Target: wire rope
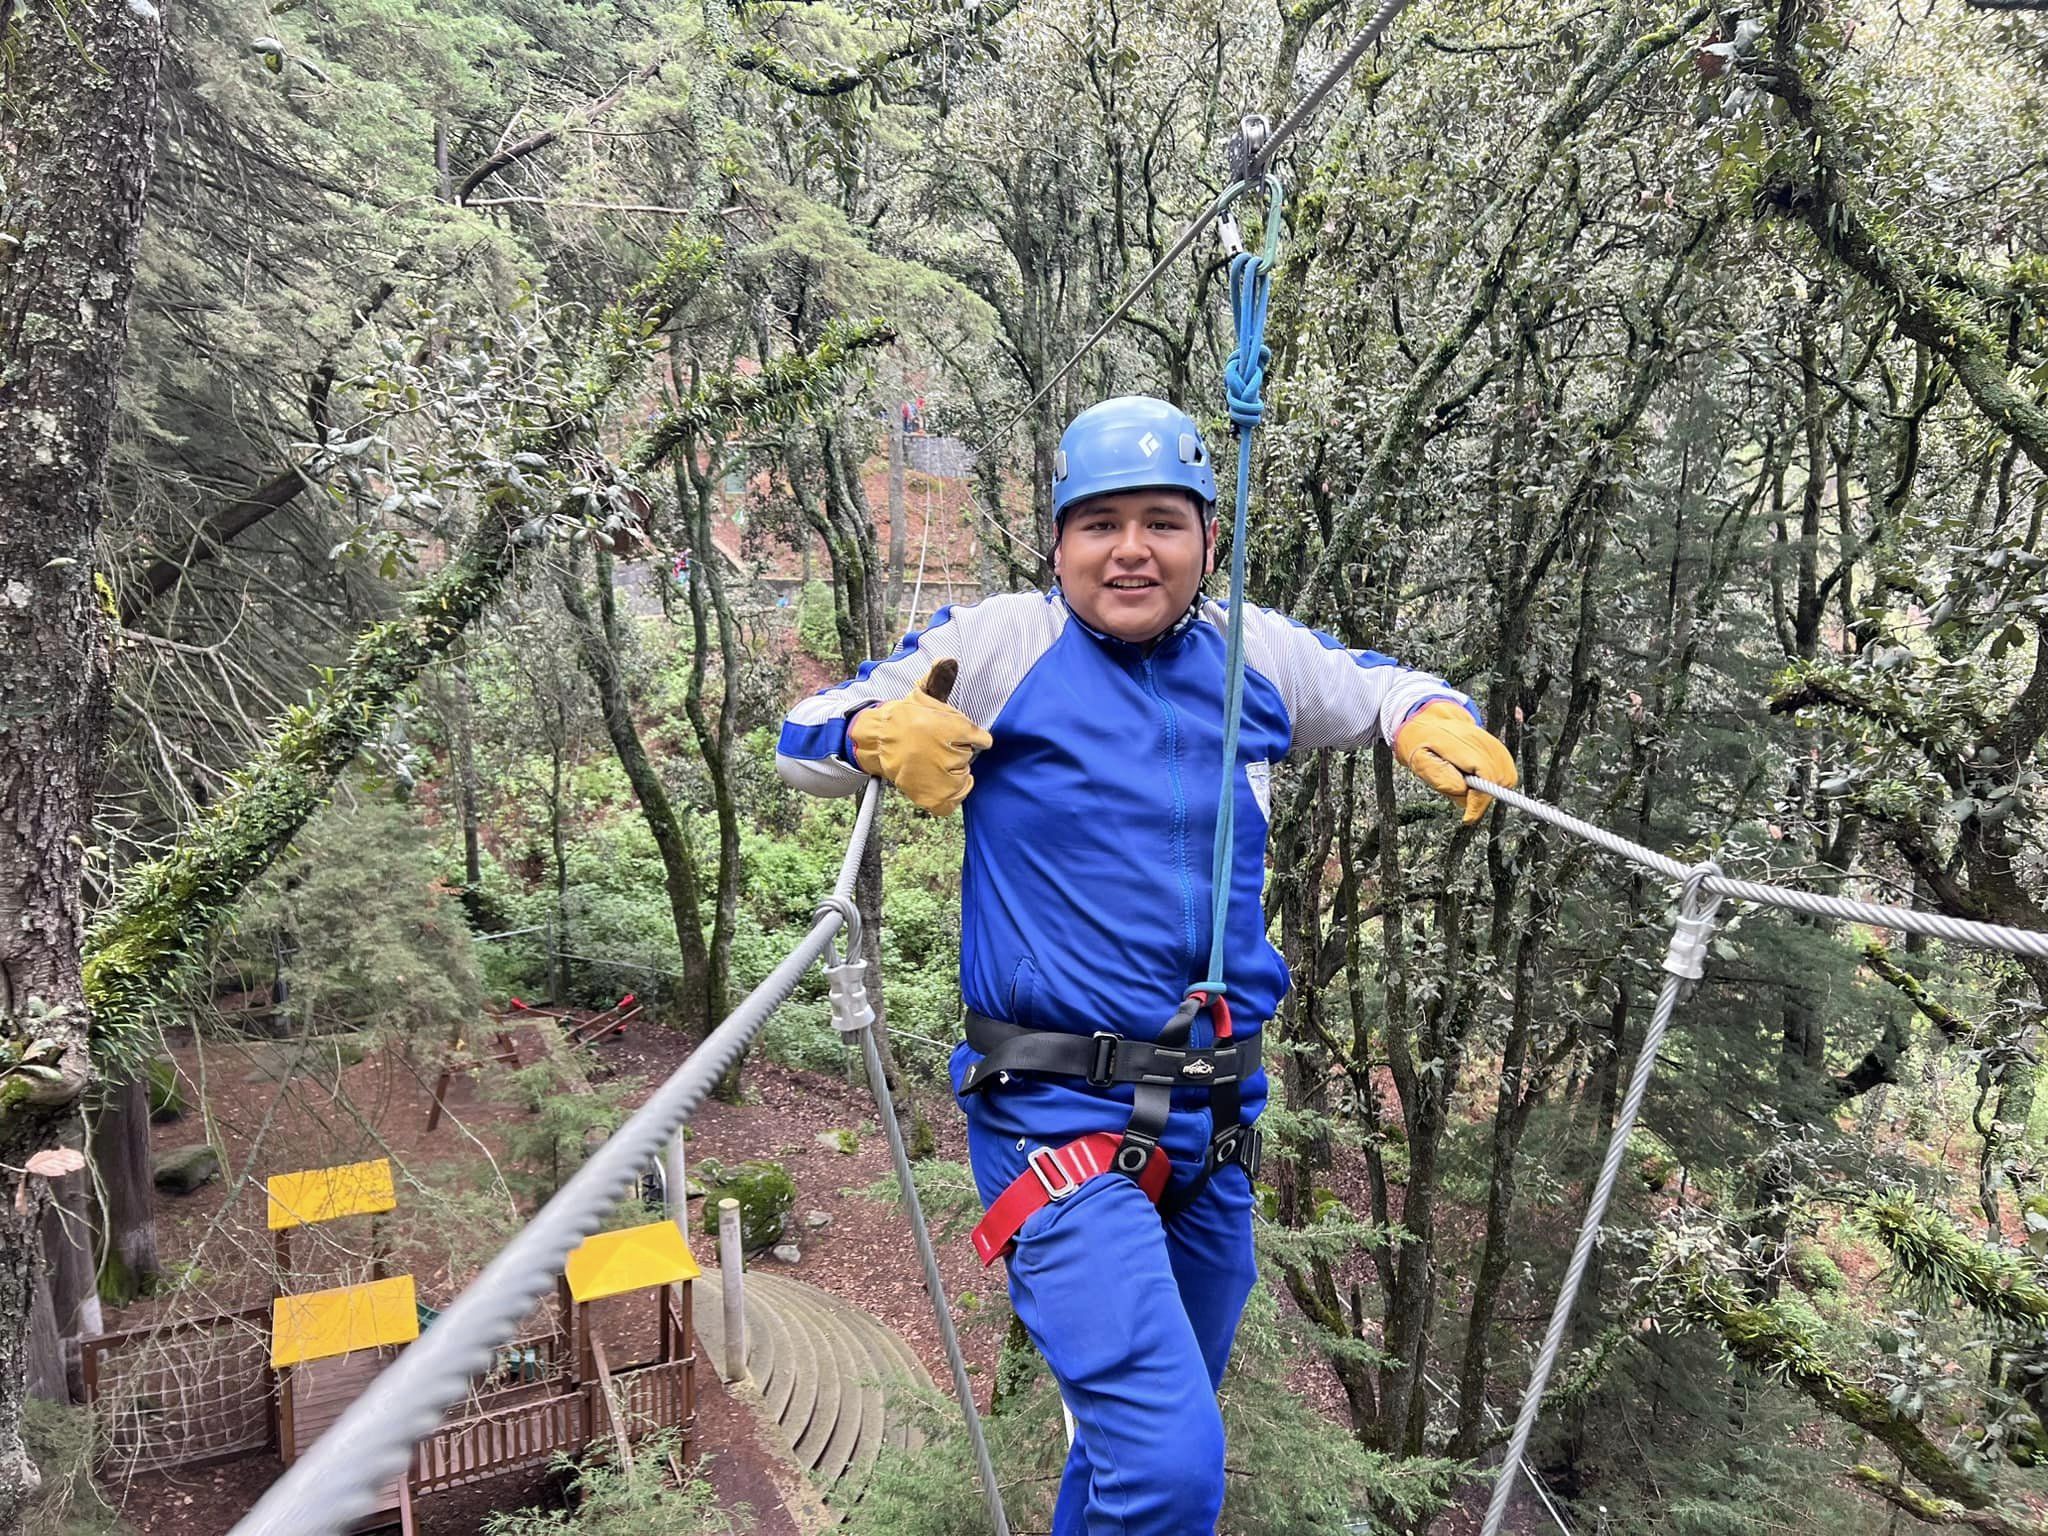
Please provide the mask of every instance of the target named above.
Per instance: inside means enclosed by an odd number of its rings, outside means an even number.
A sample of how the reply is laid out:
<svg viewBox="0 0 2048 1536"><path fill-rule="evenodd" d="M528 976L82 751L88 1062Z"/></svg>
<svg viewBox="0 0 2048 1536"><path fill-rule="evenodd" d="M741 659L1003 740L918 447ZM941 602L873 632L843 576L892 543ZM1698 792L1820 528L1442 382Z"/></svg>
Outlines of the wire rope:
<svg viewBox="0 0 2048 1536"><path fill-rule="evenodd" d="M1145 272L1046 383L972 451L978 457L1036 408L1158 281L1172 263L1192 247L1199 235L1227 208L1237 189L1235 183L1203 207L1177 234L1164 254ZM1282 147L1312 118L1316 110L1370 47L1377 43L1412 0L1383 0L1382 7L1253 154L1244 180L1255 183L1262 178Z"/></svg>
<svg viewBox="0 0 2048 1536"><path fill-rule="evenodd" d="M405 1473L415 1444L437 1428L446 1409L463 1400L473 1377L484 1373L579 1245L636 1183L649 1158L662 1152L827 947L845 921L837 903L850 902L859 863L875 819L881 784L875 780L864 793L832 896L803 939L520 1231L419 1339L409 1345L233 1528L232 1536L338 1536L374 1508L377 1493Z"/></svg>

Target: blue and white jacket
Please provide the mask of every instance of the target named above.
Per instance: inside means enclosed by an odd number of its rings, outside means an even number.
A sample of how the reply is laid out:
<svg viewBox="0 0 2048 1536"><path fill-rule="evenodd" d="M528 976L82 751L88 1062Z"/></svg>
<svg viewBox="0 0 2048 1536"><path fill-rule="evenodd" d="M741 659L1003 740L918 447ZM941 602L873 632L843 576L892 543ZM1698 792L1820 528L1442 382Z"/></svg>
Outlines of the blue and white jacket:
<svg viewBox="0 0 2048 1536"><path fill-rule="evenodd" d="M949 701L994 737L973 764L974 787L965 801L960 990L969 1009L1034 1028L1155 1038L1191 986L1204 979L1211 942L1211 860L1222 768L1227 606L1210 599L1149 647L1116 640L1080 622L1056 592L997 595L969 607L943 609L885 660L865 664L855 678L798 702L780 733L777 770L793 786L820 795L853 795L867 784L847 745L848 718L866 704L906 697L939 659L956 658L961 669ZM1235 842L1225 971L1236 1032L1250 1033L1271 1017L1290 984L1286 963L1267 938L1262 896L1272 765L1292 752L1389 740L1413 711L1432 700L1472 701L1443 682L1371 651L1355 651L1274 611L1250 604L1245 611L1246 681L1235 777ZM1123 1117L1101 1101L1129 1102L1129 1087L1106 1094L1068 1090L1028 1097L1091 1098L1102 1113L1047 1103L1029 1118L1036 1136L1121 1128ZM1247 1085L1247 1117L1263 1098L1263 1082ZM1193 1089L1188 1107L1207 1102L1205 1090Z"/></svg>

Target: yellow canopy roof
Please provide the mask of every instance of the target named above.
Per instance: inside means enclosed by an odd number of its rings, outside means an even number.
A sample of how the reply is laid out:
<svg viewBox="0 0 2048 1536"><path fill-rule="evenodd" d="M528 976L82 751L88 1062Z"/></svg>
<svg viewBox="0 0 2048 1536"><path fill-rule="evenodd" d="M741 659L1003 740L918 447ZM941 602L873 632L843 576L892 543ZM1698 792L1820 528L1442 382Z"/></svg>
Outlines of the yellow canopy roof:
<svg viewBox="0 0 2048 1536"><path fill-rule="evenodd" d="M273 1305L272 1366L278 1368L385 1345L409 1342L418 1336L419 1325L413 1276L404 1275L374 1282L275 1298Z"/></svg>
<svg viewBox="0 0 2048 1536"><path fill-rule="evenodd" d="M599 1234L588 1239L568 1256L565 1271L573 1299L579 1303L696 1278L701 1272L680 1229L673 1221L663 1220L627 1229Z"/></svg>
<svg viewBox="0 0 2048 1536"><path fill-rule="evenodd" d="M393 1177L388 1159L381 1158L337 1167L272 1176L268 1181L268 1227L273 1232L354 1215L389 1212L396 1207Z"/></svg>

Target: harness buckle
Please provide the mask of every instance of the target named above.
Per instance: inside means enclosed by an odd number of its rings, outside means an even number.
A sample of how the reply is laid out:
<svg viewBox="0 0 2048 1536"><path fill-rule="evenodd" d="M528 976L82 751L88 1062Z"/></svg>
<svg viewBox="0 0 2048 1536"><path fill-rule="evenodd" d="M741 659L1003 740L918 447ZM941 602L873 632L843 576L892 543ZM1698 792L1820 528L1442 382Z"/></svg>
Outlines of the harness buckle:
<svg viewBox="0 0 2048 1536"><path fill-rule="evenodd" d="M1065 1199L1079 1189L1079 1183L1059 1160L1051 1147L1039 1146L1027 1155L1027 1163L1043 1188L1049 1200L1056 1203Z"/></svg>
<svg viewBox="0 0 2048 1536"><path fill-rule="evenodd" d="M1156 1138L1126 1129L1111 1165L1114 1171L1136 1180L1143 1174L1159 1144Z"/></svg>
<svg viewBox="0 0 2048 1536"><path fill-rule="evenodd" d="M1114 1069L1118 1042L1121 1037L1109 1031L1098 1031L1093 1034L1094 1055L1086 1080L1092 1087L1109 1087L1114 1081Z"/></svg>
<svg viewBox="0 0 2048 1536"><path fill-rule="evenodd" d="M1211 1173L1234 1162L1245 1168L1248 1178L1255 1180L1262 1162L1263 1146L1263 1131L1255 1124L1238 1124L1226 1128L1212 1137L1205 1160L1205 1172Z"/></svg>

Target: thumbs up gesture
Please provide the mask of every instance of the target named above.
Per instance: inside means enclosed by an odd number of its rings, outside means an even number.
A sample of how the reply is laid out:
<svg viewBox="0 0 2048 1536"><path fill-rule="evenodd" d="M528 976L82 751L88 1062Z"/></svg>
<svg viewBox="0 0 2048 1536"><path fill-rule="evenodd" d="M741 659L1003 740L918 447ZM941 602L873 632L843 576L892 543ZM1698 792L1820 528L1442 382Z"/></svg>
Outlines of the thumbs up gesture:
<svg viewBox="0 0 2048 1536"><path fill-rule="evenodd" d="M915 803L935 816L953 813L974 786L970 767L975 753L992 746L992 736L947 702L958 675L958 661L947 659L936 663L914 692L904 698L871 706L854 715L848 726L848 738L858 766L897 785Z"/></svg>

